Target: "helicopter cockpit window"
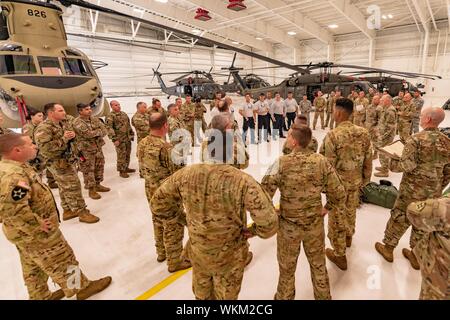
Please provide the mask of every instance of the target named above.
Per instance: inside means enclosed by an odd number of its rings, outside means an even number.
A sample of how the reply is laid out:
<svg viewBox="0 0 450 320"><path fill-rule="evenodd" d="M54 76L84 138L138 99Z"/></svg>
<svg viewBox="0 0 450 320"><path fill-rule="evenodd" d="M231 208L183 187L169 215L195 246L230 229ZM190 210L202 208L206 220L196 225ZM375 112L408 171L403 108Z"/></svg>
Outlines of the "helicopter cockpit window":
<svg viewBox="0 0 450 320"><path fill-rule="evenodd" d="M84 60L73 58L63 58L64 67L67 75L73 75L90 76L92 75L88 68Z"/></svg>
<svg viewBox="0 0 450 320"><path fill-rule="evenodd" d="M66 49L66 54L72 56L80 56L82 55L78 52L74 50L70 49Z"/></svg>
<svg viewBox="0 0 450 320"><path fill-rule="evenodd" d="M11 74L36 74L36 67L33 60L33 57L28 55L0 55L0 75Z"/></svg>
<svg viewBox="0 0 450 320"><path fill-rule="evenodd" d="M38 61L40 66L41 71L43 75L56 76L62 75L62 71L61 70L59 61L57 57L38 57Z"/></svg>

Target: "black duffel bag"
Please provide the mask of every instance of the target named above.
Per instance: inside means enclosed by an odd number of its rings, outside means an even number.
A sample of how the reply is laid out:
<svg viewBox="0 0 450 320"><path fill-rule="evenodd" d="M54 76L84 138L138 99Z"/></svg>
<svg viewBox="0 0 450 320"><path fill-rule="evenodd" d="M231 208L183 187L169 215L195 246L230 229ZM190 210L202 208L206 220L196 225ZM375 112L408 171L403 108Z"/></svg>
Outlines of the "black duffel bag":
<svg viewBox="0 0 450 320"><path fill-rule="evenodd" d="M385 180L381 180L380 184L372 182L365 186L363 190L362 197L363 202L368 203L374 204L386 208L391 209L393 208L398 195L398 191L396 187L392 185L390 181Z"/></svg>

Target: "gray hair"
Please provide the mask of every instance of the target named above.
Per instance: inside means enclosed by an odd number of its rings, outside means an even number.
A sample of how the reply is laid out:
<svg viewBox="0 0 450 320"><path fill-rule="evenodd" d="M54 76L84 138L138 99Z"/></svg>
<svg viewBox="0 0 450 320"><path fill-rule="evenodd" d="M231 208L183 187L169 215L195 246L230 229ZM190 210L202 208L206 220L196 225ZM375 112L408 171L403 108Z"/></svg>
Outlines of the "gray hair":
<svg viewBox="0 0 450 320"><path fill-rule="evenodd" d="M221 113L221 114L214 116L211 121L211 128L214 129L218 130L222 132L225 132L227 127L231 121L231 115L228 113Z"/></svg>

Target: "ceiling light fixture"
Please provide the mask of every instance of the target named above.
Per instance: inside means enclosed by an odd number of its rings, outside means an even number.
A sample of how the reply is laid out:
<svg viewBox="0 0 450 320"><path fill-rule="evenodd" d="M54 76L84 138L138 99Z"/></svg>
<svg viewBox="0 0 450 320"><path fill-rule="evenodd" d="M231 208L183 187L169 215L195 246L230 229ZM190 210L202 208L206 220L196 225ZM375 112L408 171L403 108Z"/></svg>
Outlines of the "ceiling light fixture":
<svg viewBox="0 0 450 320"><path fill-rule="evenodd" d="M388 14L388 18L391 19L393 19L393 15L392 14Z"/></svg>
<svg viewBox="0 0 450 320"><path fill-rule="evenodd" d="M327 28L334 29L338 28L338 25L336 24L332 24L327 26L329 27Z"/></svg>
<svg viewBox="0 0 450 320"><path fill-rule="evenodd" d="M260 37L255 37L257 38L255 39L260 41L264 39Z"/></svg>
<svg viewBox="0 0 450 320"><path fill-rule="evenodd" d="M169 1L167 0L154 0L157 2L163 3L167 3Z"/></svg>
<svg viewBox="0 0 450 320"><path fill-rule="evenodd" d="M382 15L382 19L386 20L387 18L387 16L386 15Z"/></svg>
<svg viewBox="0 0 450 320"><path fill-rule="evenodd" d="M290 31L286 33L289 34L287 35L293 36L297 34L297 33L293 31Z"/></svg>
<svg viewBox="0 0 450 320"><path fill-rule="evenodd" d="M236 41L232 41L233 44L237 45L241 44L240 43Z"/></svg>

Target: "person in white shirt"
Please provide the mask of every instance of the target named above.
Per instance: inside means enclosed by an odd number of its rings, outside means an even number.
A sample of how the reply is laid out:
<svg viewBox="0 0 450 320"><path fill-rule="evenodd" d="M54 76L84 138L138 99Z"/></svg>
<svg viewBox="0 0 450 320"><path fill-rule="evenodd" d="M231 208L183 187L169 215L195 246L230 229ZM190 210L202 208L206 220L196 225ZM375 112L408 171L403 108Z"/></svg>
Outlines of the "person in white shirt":
<svg viewBox="0 0 450 320"><path fill-rule="evenodd" d="M269 142L269 138L268 138L270 127L270 121L269 104L266 99L265 93L261 93L259 97L259 100L254 104L257 115L258 129L258 142L261 143L261 131L263 131L264 139L265 141Z"/></svg>
<svg viewBox="0 0 450 320"><path fill-rule="evenodd" d="M290 129L292 124L294 124L296 116L297 116L298 112L299 106L297 102L293 97L293 93L292 92L288 92L288 96L286 100L285 101L286 114L287 122L287 127L288 131Z"/></svg>
<svg viewBox="0 0 450 320"><path fill-rule="evenodd" d="M256 123L255 116L255 109L254 105L251 100L251 96L248 92L245 96L245 102L240 109L239 112L243 118L243 139L244 143L246 143L247 133L250 128L250 130L251 144L255 144L255 121Z"/></svg>
<svg viewBox="0 0 450 320"><path fill-rule="evenodd" d="M285 104L283 100L281 99L281 95L278 93L275 94L275 99L272 103L270 107L270 112L272 120L274 123L273 132L272 130L273 136L273 140L277 140L276 139L277 134L280 138L285 138L285 137L283 133L283 121L286 113L285 110Z"/></svg>

